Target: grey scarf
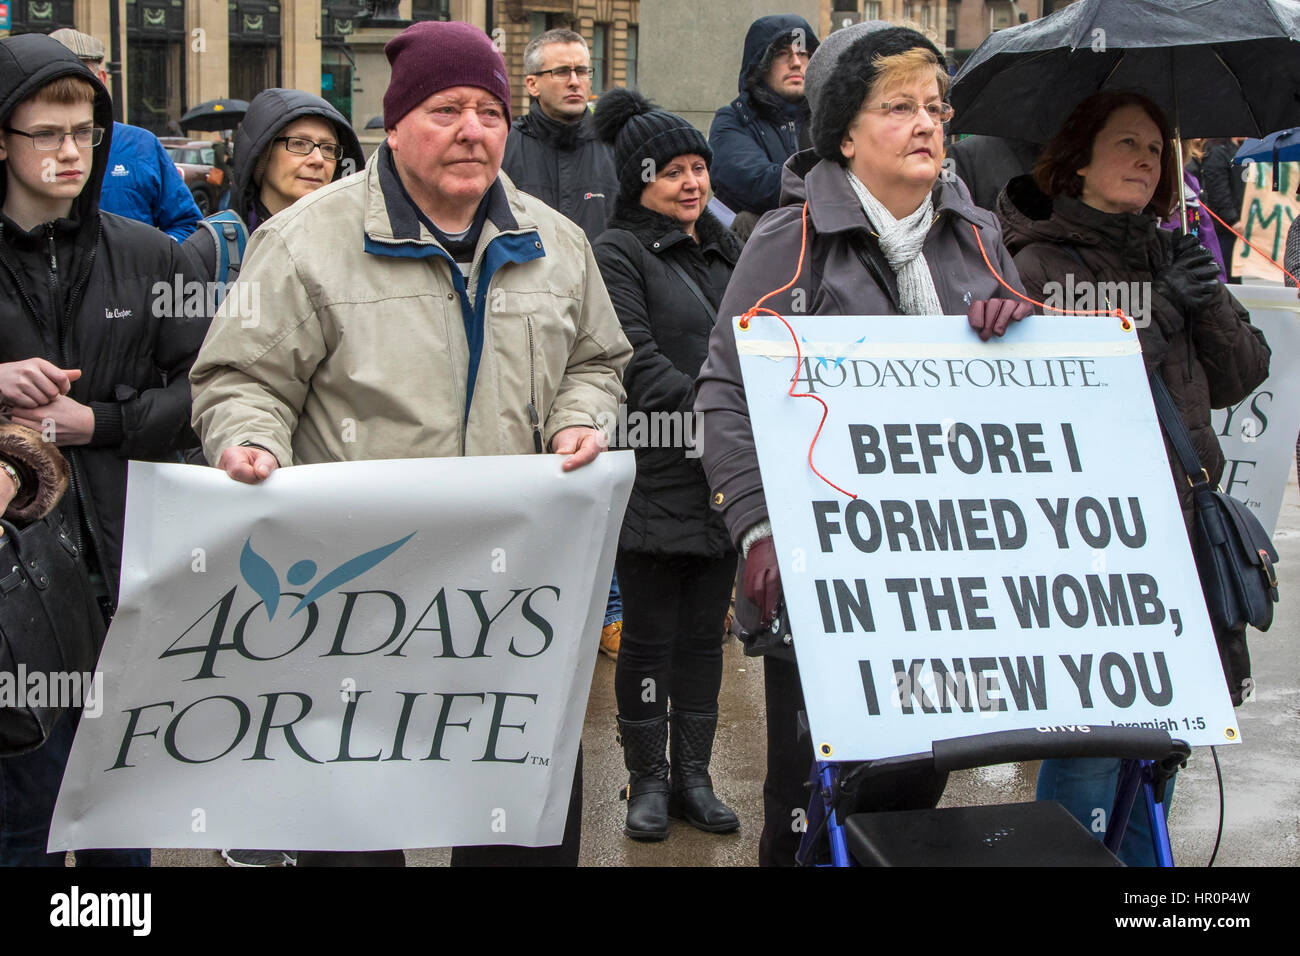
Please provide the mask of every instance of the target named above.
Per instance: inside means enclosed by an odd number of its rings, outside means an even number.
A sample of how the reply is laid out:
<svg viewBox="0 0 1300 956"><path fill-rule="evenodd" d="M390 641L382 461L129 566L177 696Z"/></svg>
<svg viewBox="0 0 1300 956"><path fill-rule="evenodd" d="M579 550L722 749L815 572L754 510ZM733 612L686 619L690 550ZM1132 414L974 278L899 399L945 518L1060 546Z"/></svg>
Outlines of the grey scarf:
<svg viewBox="0 0 1300 956"><path fill-rule="evenodd" d="M846 170L846 175L869 221L876 230L881 249L898 279L901 306L905 314L922 315L942 315L943 309L922 248L934 216L932 196L928 194L920 207L908 217L898 220L877 200L855 174Z"/></svg>

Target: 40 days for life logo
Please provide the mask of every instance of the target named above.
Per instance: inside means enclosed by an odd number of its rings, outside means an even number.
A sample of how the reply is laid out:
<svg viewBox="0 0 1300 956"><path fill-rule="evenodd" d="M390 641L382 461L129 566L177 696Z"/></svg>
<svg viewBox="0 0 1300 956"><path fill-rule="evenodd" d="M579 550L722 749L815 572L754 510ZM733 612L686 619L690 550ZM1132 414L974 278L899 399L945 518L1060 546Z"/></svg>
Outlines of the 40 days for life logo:
<svg viewBox="0 0 1300 956"><path fill-rule="evenodd" d="M495 594L486 589L438 587L435 593L415 598L381 587L344 591L344 586L377 567L416 536L412 533L349 559L321 575L317 561L305 557L290 564L282 581L274 566L246 538L239 559L239 572L252 597L235 584L206 609L158 655L158 660L196 655L197 667L182 682L227 680L231 652L246 661L268 663L300 655L304 660L427 657L447 659L484 659L503 653L519 658L536 658L550 647L555 631L542 610L553 610L562 593L555 585L511 588ZM112 770L134 767L136 740L161 736L163 749L174 761L195 764L231 759L272 760L288 756L316 764L357 761L452 760L457 756L478 761L546 764L549 759L503 746L502 731L523 732L539 694L501 690L461 691L398 690L379 705L389 731L378 741L369 734L373 752L353 743L359 709L373 689L362 687L362 677L343 677L327 701L307 690L265 689L266 693L247 693L243 679L231 692L207 695L184 705L169 699L124 709L126 722ZM318 729L324 708L337 727L326 750L303 733L300 723ZM473 754L449 744L448 728L461 730L456 742L474 741ZM516 629L522 624L533 632L530 637ZM492 640L508 629L509 639ZM213 716L221 730L213 734Z"/></svg>

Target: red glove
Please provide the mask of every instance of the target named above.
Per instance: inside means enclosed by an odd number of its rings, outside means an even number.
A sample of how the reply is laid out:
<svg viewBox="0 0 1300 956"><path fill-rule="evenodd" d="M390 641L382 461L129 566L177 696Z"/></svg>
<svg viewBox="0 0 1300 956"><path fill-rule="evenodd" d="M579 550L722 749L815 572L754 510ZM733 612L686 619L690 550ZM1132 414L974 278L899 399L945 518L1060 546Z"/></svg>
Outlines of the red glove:
<svg viewBox="0 0 1300 956"><path fill-rule="evenodd" d="M751 546L745 564L743 579L745 597L758 608L760 616L760 626L767 626L775 616L783 595L775 553L773 538L769 536L760 539Z"/></svg>
<svg viewBox="0 0 1300 956"><path fill-rule="evenodd" d="M1030 304L1018 299L997 298L986 300L978 300L971 302L968 311L968 320L972 329L977 332L982 341L987 341L994 336L1002 337L1011 321L1020 321L1032 312Z"/></svg>

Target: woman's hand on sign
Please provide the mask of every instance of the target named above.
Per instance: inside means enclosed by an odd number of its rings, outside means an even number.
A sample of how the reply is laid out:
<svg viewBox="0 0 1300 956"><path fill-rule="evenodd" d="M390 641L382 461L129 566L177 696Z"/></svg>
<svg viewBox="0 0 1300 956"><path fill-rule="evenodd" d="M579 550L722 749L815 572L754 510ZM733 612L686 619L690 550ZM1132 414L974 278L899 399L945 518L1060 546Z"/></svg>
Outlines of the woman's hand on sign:
<svg viewBox="0 0 1300 956"><path fill-rule="evenodd" d="M251 445L228 447L222 454L218 464L232 479L247 483L259 483L279 467L278 461L272 453L260 447Z"/></svg>
<svg viewBox="0 0 1300 956"><path fill-rule="evenodd" d="M1016 299L996 298L987 300L976 300L971 303L968 310L968 321L971 327L979 336L982 341L987 341L993 337L1002 337L1011 322L1020 320L1031 313L1032 309L1029 303Z"/></svg>
<svg viewBox="0 0 1300 956"><path fill-rule="evenodd" d="M760 626L767 626L775 616L782 599L783 593L775 553L773 538L769 536L760 539L751 546L745 561L743 585L746 598L759 609Z"/></svg>

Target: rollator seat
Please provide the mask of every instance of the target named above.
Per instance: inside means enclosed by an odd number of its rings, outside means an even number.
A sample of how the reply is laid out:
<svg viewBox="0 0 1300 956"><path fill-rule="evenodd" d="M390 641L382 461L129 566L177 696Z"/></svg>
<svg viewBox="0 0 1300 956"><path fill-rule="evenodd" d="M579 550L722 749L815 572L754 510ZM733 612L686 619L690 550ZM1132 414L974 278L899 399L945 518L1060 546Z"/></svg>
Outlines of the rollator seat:
<svg viewBox="0 0 1300 956"><path fill-rule="evenodd" d="M1124 865L1056 801L891 812L859 813L848 816L844 824L847 845L852 855L861 866L975 866L979 867L1044 866L1120 866Z"/></svg>

